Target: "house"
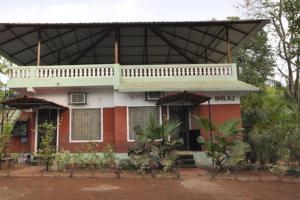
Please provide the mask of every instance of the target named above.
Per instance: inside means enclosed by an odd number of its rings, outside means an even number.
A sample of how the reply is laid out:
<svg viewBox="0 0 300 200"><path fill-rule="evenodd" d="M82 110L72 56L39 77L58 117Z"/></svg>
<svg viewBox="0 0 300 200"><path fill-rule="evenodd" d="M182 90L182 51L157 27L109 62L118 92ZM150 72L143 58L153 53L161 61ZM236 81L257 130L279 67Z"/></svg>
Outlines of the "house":
<svg viewBox="0 0 300 200"><path fill-rule="evenodd" d="M113 144L117 152L125 154L134 141L134 127L138 124L143 125L151 115L158 123L168 119L182 122L178 134L185 139L183 150L199 152L200 148L195 139L200 134L205 138L210 138L209 134L199 129L193 121L193 115L208 117L219 123L231 118L240 119L240 97L250 92L257 91L258 88L238 80L237 67L232 61L231 55L242 43L247 41L260 30L269 21L265 20L242 20L238 21L138 22L114 23L74 23L62 24L0 23L0 54L16 64L9 67L9 80L6 86L17 93L16 98L7 100L5 105L22 111L15 118L19 127L15 128L10 149L11 153L36 152L42 140L37 126L46 121L57 124L54 143L58 151L84 152L88 141L96 141L100 152L107 143Z"/></svg>

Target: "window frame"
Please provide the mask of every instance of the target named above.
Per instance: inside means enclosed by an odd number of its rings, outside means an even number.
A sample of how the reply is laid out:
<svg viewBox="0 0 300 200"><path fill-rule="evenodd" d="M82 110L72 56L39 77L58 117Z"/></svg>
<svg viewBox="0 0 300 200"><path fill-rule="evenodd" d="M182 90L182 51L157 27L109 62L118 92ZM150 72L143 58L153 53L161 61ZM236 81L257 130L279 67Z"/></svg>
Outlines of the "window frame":
<svg viewBox="0 0 300 200"><path fill-rule="evenodd" d="M129 108L132 107L158 107L159 109L159 123L161 126L162 122L162 110L161 106L158 106L153 105L149 106L128 106L126 107L126 111L127 127L127 142L135 142L135 139L130 139L129 136L130 132L129 134ZM159 138L158 142L160 140Z"/></svg>
<svg viewBox="0 0 300 200"><path fill-rule="evenodd" d="M103 142L103 134L104 136L103 131L103 108L95 108L91 107L93 108L79 107L75 107L73 108L69 108L70 112L69 110L69 143L79 143L96 142ZM96 109L100 110L100 118L101 116L100 124L101 122L100 127L100 133L101 139L99 140L72 140L72 132L73 134L72 125L72 112L73 110L77 110L78 109Z"/></svg>

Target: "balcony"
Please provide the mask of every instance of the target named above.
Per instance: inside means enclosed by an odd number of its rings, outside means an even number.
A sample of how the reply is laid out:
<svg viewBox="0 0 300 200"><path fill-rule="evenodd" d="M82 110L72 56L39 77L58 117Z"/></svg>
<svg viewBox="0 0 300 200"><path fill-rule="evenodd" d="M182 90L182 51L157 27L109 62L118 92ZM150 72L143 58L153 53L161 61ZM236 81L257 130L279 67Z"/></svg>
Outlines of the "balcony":
<svg viewBox="0 0 300 200"><path fill-rule="evenodd" d="M153 82L194 81L220 81L237 80L236 64L186 64L164 65L128 65L108 64L106 65L73 65L51 66L17 66L9 67L9 76L8 87L12 89L22 88L33 89L31 88L56 87L73 87L96 86L112 86L116 89L118 89L119 85L125 83Z"/></svg>

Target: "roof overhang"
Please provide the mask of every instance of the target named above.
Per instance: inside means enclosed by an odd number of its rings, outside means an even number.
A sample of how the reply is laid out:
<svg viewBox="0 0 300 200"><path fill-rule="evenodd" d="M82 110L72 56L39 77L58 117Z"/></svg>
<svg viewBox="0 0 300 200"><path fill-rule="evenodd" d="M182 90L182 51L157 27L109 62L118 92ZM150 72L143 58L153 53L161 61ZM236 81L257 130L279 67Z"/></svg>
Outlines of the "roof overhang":
<svg viewBox="0 0 300 200"><path fill-rule="evenodd" d="M212 98L204 95L193 93L184 92L182 93L173 94L165 96L164 96L157 100L156 105L183 105L181 106L190 105L197 105L205 102L210 100Z"/></svg>
<svg viewBox="0 0 300 200"><path fill-rule="evenodd" d="M142 92L146 91L151 92L159 91L168 92L178 91L203 92L235 92L244 93L255 92L259 90L259 88L241 81L234 81L180 81L174 82L176 81L162 82L133 82L121 83L117 89L121 92Z"/></svg>
<svg viewBox="0 0 300 200"><path fill-rule="evenodd" d="M222 62L226 59L227 49L227 43L226 30L228 30L228 40L231 51L235 51L239 45L248 40L270 21L262 19L256 20L218 21L196 21L174 22L139 22L117 23L67 23L59 24L39 23L35 24L31 23L0 23L0 54L19 65L36 65L37 49L37 45L40 34L41 42L41 65L92 64L114 63L114 50L115 40L119 40L119 64L161 64L168 63L172 64L177 63L218 63Z"/></svg>
<svg viewBox="0 0 300 200"><path fill-rule="evenodd" d="M8 100L2 103L2 104L7 106L11 108L18 109L26 110L27 109L67 109L67 107L57 104L53 102L42 99L24 96L25 97L20 97Z"/></svg>

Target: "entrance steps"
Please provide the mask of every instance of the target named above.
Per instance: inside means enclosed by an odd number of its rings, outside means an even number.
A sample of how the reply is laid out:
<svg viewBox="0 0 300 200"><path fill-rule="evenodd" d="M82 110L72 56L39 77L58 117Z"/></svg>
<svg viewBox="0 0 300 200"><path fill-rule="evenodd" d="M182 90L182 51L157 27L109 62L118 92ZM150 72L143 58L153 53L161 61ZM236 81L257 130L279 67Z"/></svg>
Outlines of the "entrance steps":
<svg viewBox="0 0 300 200"><path fill-rule="evenodd" d="M196 168L196 162L195 162L193 154L190 152L179 152L178 154L178 158L176 160L176 165L181 168Z"/></svg>

